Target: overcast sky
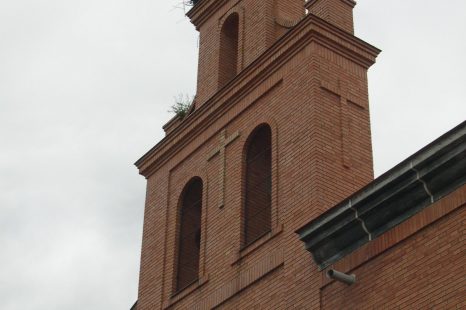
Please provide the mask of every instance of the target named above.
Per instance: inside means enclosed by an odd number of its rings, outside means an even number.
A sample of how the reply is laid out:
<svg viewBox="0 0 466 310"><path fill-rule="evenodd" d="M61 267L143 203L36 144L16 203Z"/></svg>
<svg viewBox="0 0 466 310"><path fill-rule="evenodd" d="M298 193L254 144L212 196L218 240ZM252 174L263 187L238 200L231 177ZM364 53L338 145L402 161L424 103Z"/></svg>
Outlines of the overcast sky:
<svg viewBox="0 0 466 310"><path fill-rule="evenodd" d="M162 125L172 117L168 111L175 95L182 93L195 94L198 35L180 9L173 9L182 0L0 0L0 310L77 310L128 309L136 299L145 190L145 182L132 163L163 137ZM466 83L466 1L402 0L381 1L361 0L355 10L356 35L383 50L369 74L370 103L376 175L380 174L464 120L466 115L465 87Z"/></svg>

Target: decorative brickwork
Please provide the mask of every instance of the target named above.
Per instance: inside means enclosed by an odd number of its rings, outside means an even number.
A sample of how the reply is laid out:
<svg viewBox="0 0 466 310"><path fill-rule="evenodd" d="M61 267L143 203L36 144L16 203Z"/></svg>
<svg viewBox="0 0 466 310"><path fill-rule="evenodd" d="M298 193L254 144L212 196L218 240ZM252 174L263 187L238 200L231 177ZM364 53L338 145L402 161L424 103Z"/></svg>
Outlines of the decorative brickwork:
<svg viewBox="0 0 466 310"><path fill-rule="evenodd" d="M352 113L349 112L349 104L353 104L357 107L364 109L364 105L357 103L359 99L352 97L349 93L349 89L346 81L338 80L337 85L336 86L324 81L321 82L322 89L329 91L336 95L340 97L340 113L339 113L341 136L342 162L345 167L350 168L351 166L351 156L352 152L351 147L354 141L350 141L350 136L352 122L351 117Z"/></svg>
<svg viewBox="0 0 466 310"><path fill-rule="evenodd" d="M234 133L229 137L227 138L225 129L223 130L220 137L220 146L218 147L209 155L208 160L209 161L219 153L220 158L219 179L220 177L219 186L220 190L219 191L219 198L218 205L220 208L224 206L225 200L225 193L226 171L226 157L225 152L228 145L238 138L240 134L238 131Z"/></svg>

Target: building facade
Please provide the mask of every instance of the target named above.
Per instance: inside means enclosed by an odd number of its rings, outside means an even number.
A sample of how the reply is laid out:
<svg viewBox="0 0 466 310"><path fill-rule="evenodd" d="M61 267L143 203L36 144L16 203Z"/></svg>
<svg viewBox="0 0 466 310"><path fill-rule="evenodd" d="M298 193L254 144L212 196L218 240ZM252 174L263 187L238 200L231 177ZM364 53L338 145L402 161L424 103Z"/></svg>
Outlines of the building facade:
<svg viewBox="0 0 466 310"><path fill-rule="evenodd" d="M381 307L389 309L411 304L423 296L432 301L441 300L440 306L461 306L459 294L464 248L461 242L461 216L465 199L464 174L452 173L442 179L456 178L449 190L441 189L441 195L405 212L400 209L389 220L383 207L365 208L370 216L389 221L390 225L377 224L377 232L364 234L372 222L357 216L342 219L334 214L348 214L348 201L384 199L375 194L393 190L393 182L373 180L372 154L367 83L367 71L375 62L379 50L354 36L352 12L355 2L351 0L237 0L199 0L187 14L200 34L198 84L194 104L186 116L176 116L164 127L167 136L135 163L140 172L147 180L147 187L138 300L135 309L357 309ZM440 263L449 263L451 282L426 282L427 289L416 291L422 285L424 260L441 277ZM454 150L455 171L464 169L464 125L459 131ZM357 282L350 286L328 278L327 271L332 268L357 274ZM416 186L407 185L400 199L409 199L410 191L420 185L429 192L428 183L417 174ZM445 212L429 211L432 205L439 205ZM446 152L442 145L434 148L436 152ZM402 171L397 171L386 180L392 180ZM358 238L342 238L357 234ZM439 290L440 285L450 289Z"/></svg>

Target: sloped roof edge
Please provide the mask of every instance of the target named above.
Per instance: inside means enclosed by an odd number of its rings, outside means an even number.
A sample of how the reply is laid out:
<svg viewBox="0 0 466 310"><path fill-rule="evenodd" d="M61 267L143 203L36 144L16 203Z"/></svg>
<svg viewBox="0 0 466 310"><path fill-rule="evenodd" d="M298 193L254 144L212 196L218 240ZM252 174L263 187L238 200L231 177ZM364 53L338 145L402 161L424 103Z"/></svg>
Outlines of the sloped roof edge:
<svg viewBox="0 0 466 310"><path fill-rule="evenodd" d="M319 268L323 269L426 208L466 183L466 121L465 121L379 177L357 192L296 231L306 248L312 255Z"/></svg>

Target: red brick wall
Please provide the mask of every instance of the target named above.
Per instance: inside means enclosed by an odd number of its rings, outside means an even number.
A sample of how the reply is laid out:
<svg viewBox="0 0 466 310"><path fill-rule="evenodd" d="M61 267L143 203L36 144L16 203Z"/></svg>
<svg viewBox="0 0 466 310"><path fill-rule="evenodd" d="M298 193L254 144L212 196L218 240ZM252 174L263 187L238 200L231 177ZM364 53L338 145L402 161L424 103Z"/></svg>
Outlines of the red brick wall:
<svg viewBox="0 0 466 310"><path fill-rule="evenodd" d="M323 19L328 21L342 29L350 33L354 33L353 15L352 11L356 1L350 0L309 0L306 6L309 12Z"/></svg>
<svg viewBox="0 0 466 310"><path fill-rule="evenodd" d="M243 0L237 4L235 1L226 1L225 4L216 11L213 16L199 27L200 42L199 49L198 75L197 96L197 105L200 106L214 94L223 84L219 82L220 78L218 70L220 66L220 39L221 28L225 20L233 13L239 14L238 70L240 70L252 62L258 55L262 53L271 45L273 24L272 17L272 1Z"/></svg>

